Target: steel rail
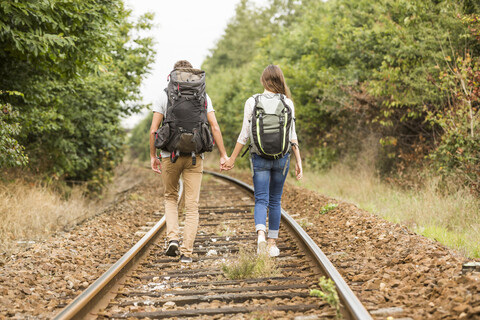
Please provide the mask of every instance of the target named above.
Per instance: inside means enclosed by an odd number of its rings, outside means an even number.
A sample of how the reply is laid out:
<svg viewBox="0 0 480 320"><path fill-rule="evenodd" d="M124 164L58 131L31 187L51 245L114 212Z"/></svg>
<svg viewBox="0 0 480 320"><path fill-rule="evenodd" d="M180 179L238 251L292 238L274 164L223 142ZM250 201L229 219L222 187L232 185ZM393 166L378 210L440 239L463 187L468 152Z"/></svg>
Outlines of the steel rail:
<svg viewBox="0 0 480 320"><path fill-rule="evenodd" d="M309 250L311 255L317 262L323 274L330 278L335 283L341 303L342 313L346 319L371 320L371 316L363 305L355 295L343 278L326 256L311 238L286 211L282 209L282 219L293 232L302 240L304 244ZM205 173L230 181L242 187L248 191L254 193L253 187L237 179L211 171L204 170Z"/></svg>
<svg viewBox="0 0 480 320"><path fill-rule="evenodd" d="M166 227L166 219L164 215L140 240L99 278L54 317L54 320L85 319L96 318L96 316L90 313L93 310L100 309L108 304L108 293L117 285L119 281L145 254L150 244L154 243L158 237ZM178 203L180 203L184 191L183 182L180 178L179 183L179 194Z"/></svg>
<svg viewBox="0 0 480 320"><path fill-rule="evenodd" d="M101 303L105 296L118 282L128 271L143 255L150 244L155 241L165 227L165 215L156 224L140 241L125 254L99 278L77 297L58 314L54 318L55 320L78 319L87 319L91 310L101 307Z"/></svg>

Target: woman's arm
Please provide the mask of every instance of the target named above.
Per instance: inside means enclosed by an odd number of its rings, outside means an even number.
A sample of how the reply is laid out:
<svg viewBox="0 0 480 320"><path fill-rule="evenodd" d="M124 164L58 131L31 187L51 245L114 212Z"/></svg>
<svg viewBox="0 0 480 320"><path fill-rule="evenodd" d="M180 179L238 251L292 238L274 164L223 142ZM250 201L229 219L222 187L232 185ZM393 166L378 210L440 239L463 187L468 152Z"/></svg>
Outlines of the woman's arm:
<svg viewBox="0 0 480 320"><path fill-rule="evenodd" d="M299 180L303 177L303 173L302 162L300 152L298 145L298 140L294 139L296 140L291 140L292 146L292 150L295 156L296 162L296 166L295 171L297 180Z"/></svg>
<svg viewBox="0 0 480 320"><path fill-rule="evenodd" d="M244 115L241 132L240 133L233 151L230 157L229 161L225 162L224 169L228 170L234 167L234 163L238 155L241 151L243 147L249 139L249 122L252 118L253 108L255 101L253 97L251 97L245 102L244 111Z"/></svg>
<svg viewBox="0 0 480 320"><path fill-rule="evenodd" d="M226 161L224 165L226 170L228 170L234 167L234 163L237 157L241 151L244 146L244 144L242 144L239 142L237 142L235 146L234 150L231 155L228 161Z"/></svg>

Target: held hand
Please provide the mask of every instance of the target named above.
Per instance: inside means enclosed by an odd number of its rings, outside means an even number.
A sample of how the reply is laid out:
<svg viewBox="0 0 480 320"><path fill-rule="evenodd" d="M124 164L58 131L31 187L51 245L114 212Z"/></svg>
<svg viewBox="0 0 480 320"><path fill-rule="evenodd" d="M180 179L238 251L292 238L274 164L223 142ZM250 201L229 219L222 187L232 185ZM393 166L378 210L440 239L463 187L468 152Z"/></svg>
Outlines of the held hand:
<svg viewBox="0 0 480 320"><path fill-rule="evenodd" d="M161 161L156 157L151 157L151 167L153 171L159 174L161 174L162 164L161 166Z"/></svg>
<svg viewBox="0 0 480 320"><path fill-rule="evenodd" d="M228 158L228 160L224 163L223 168L224 166L224 170L229 170L233 168L234 166L234 162L235 162L232 158Z"/></svg>
<svg viewBox="0 0 480 320"><path fill-rule="evenodd" d="M302 179L303 175L303 172L302 165L298 163L296 163L296 166L295 171L297 180L298 180Z"/></svg>
<svg viewBox="0 0 480 320"><path fill-rule="evenodd" d="M229 157L225 155L220 157L220 171L224 170L228 170L225 166L226 161L228 161Z"/></svg>

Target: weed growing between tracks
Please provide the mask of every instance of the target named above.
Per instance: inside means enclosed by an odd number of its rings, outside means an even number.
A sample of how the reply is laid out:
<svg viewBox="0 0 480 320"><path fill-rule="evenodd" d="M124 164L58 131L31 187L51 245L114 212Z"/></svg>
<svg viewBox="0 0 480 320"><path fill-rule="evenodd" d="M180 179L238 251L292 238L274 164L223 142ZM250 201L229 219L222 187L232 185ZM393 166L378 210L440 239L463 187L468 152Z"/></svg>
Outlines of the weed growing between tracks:
<svg viewBox="0 0 480 320"><path fill-rule="evenodd" d="M256 320L273 320L276 318L270 314L269 311L257 311L251 313L249 319Z"/></svg>
<svg viewBox="0 0 480 320"><path fill-rule="evenodd" d="M220 226L219 230L216 231L216 235L222 237L228 236L232 236L235 235L236 231L234 230L232 230L222 222L220 225Z"/></svg>
<svg viewBox="0 0 480 320"><path fill-rule="evenodd" d="M279 275L279 271L276 265L274 258L269 257L268 254L257 254L252 250L242 248L237 255L233 257L230 261L222 265L222 270L227 278L234 280L261 277L273 277Z"/></svg>
<svg viewBox="0 0 480 320"><path fill-rule="evenodd" d="M336 318L341 320L342 316L340 310L340 303L335 284L331 279L327 279L323 275L319 280L320 289L313 289L309 291L311 296L319 297L326 301L326 302L336 310Z"/></svg>

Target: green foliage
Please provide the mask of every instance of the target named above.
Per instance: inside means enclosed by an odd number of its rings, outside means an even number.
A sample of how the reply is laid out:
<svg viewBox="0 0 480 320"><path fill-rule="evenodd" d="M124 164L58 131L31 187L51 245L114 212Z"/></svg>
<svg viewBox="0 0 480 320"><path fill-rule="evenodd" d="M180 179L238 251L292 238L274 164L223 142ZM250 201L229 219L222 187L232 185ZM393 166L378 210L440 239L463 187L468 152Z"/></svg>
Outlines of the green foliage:
<svg viewBox="0 0 480 320"><path fill-rule="evenodd" d="M336 315L337 319L342 318L340 311L340 303L335 284L331 279L327 279L323 275L319 280L320 289L314 289L310 290L310 296L320 297L324 300L336 310Z"/></svg>
<svg viewBox="0 0 480 320"><path fill-rule="evenodd" d="M329 204L324 205L321 209L320 207L319 214L323 215L338 207L338 204L329 203Z"/></svg>
<svg viewBox="0 0 480 320"><path fill-rule="evenodd" d="M133 158L138 159L141 161L146 161L150 160L150 149L149 145L150 129L153 117L153 113L149 113L144 119L133 128L128 139L128 143L130 150L130 154Z"/></svg>
<svg viewBox="0 0 480 320"><path fill-rule="evenodd" d="M314 170L325 170L330 168L333 163L337 160L337 151L332 147L325 146L327 147L321 147L316 149L311 153L309 155L308 167Z"/></svg>
<svg viewBox="0 0 480 320"><path fill-rule="evenodd" d="M441 176L459 176L463 182L471 187L473 191L480 194L480 119L479 115L480 97L480 58L467 55L454 58L449 56L445 57L449 67L439 75L439 85L449 97L449 102L441 114L430 110L427 119L444 130L441 138L437 144L437 148L429 155Z"/></svg>
<svg viewBox="0 0 480 320"><path fill-rule="evenodd" d="M432 225L424 227L417 227L416 230L417 233L446 245L451 248L455 248L457 250L465 252L466 256L474 258L480 258L480 244L466 234L456 231L452 231L451 225L444 227Z"/></svg>
<svg viewBox="0 0 480 320"><path fill-rule="evenodd" d="M142 106L134 102L139 100L139 86L153 59L152 39L133 34L151 27L151 15L145 15L135 23L130 21L130 11L126 10L121 0L102 2L91 0L76 2L65 0L41 0L43 1L1 2L0 7L0 89L23 92L24 97L21 101L17 99L6 99L5 103L10 103L18 113L17 121L20 125L17 141L23 147L30 160L30 168L53 179L88 181L91 190L99 190L110 178L113 167L121 161L124 134L120 127L120 118L140 110Z"/></svg>
<svg viewBox="0 0 480 320"><path fill-rule="evenodd" d="M280 65L292 92L296 111L296 127L300 142L312 159L312 167L324 168L337 159L354 155L362 150L364 141L373 136L377 138L378 158L376 162L380 173L402 175L407 167L423 167L427 156L442 175L454 174L473 187L478 178L477 104L473 101L469 110L465 99L458 96L464 90L457 72L452 72L455 57L477 57L480 53L478 18L479 7L475 1L435 0L349 0L305 1L271 1L267 8L255 8L247 1L242 1L224 34L202 66L207 70L208 91L213 100L227 146L233 147L242 123L244 102L253 94L263 91L259 78L264 67L271 63ZM475 78L477 63L473 58L466 64L459 62L466 72L471 69L471 79ZM476 89L478 81L464 81L468 92ZM448 124L454 123L457 131L447 130L446 123L440 121L450 114ZM452 107L465 112L451 112ZM450 77L441 76L446 72Z"/></svg>
<svg viewBox="0 0 480 320"><path fill-rule="evenodd" d="M16 137L20 132L21 128L18 120L19 116L19 112L15 110L9 103L0 103L0 168L26 165L28 162L28 158L24 153L24 148L17 142ZM9 95L22 96L22 93L9 91L4 92L0 90L0 98L4 95Z"/></svg>

